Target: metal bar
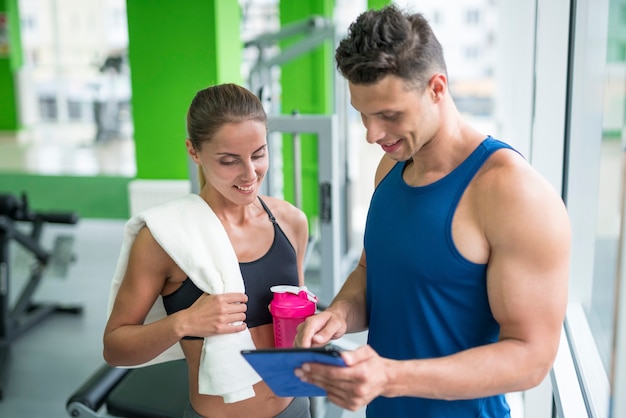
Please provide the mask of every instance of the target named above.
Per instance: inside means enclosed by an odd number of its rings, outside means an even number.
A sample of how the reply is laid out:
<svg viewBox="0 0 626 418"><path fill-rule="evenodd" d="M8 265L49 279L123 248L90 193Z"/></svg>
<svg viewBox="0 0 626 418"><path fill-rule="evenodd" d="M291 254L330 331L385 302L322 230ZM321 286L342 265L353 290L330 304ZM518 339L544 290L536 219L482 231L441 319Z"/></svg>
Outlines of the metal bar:
<svg viewBox="0 0 626 418"><path fill-rule="evenodd" d="M342 202L340 192L344 177L341 173L341 167L339 163L340 150L336 115L298 115L297 117L289 116L280 116L272 117L268 123L269 132L313 133L317 135L318 141L318 179L320 190L320 241L319 246L321 258L320 273L320 291L318 295L321 304L327 306L338 291L346 272L342 271L342 265L341 261L344 251L341 247L341 238L342 226L345 221L341 215Z"/></svg>
<svg viewBox="0 0 626 418"><path fill-rule="evenodd" d="M299 133L293 133L292 139L293 143L293 155L294 177L294 190L295 204L298 208L302 209L303 205L302 198L302 178L301 139ZM297 117L298 116L298 112L294 111L292 116Z"/></svg>
<svg viewBox="0 0 626 418"><path fill-rule="evenodd" d="M244 46L245 48L253 46L261 47L265 47L274 45L280 41L296 35L310 35L311 32L314 32L328 28L333 28L333 24L331 20L325 18L320 16L313 16L308 19L284 25L276 32L262 34L253 39L244 42Z"/></svg>
<svg viewBox="0 0 626 418"><path fill-rule="evenodd" d="M294 190L295 204L300 210L303 206L302 197L302 172L301 151L301 147L300 134L294 132L293 137L293 154L294 176Z"/></svg>
<svg viewBox="0 0 626 418"><path fill-rule="evenodd" d="M9 337L9 273L10 275L9 266L9 243L10 235L8 227L5 223L7 219L3 216L0 216L0 347Z"/></svg>

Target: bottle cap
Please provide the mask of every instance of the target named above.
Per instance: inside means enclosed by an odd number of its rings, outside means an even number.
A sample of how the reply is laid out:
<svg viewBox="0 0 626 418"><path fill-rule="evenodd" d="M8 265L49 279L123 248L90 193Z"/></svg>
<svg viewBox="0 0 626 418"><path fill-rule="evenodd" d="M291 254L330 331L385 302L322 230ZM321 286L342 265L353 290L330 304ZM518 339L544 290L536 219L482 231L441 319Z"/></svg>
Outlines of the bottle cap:
<svg viewBox="0 0 626 418"><path fill-rule="evenodd" d="M270 290L274 293L291 293L298 296L302 292L306 292L307 299L312 302L317 303L318 299L316 295L309 290L306 286L281 285L271 286Z"/></svg>

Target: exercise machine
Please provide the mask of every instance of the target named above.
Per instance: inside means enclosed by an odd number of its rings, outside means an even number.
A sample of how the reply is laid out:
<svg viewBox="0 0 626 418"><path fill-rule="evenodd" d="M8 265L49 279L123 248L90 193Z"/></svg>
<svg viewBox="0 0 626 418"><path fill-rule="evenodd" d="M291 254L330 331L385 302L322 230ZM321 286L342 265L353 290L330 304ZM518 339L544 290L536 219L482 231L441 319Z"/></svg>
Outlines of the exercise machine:
<svg viewBox="0 0 626 418"><path fill-rule="evenodd" d="M113 367L104 364L85 381L82 386L69 397L66 403L66 410L69 416L75 418L95 418L114 417L137 418L180 418L188 402L188 374L185 360L177 360L134 369Z"/></svg>
<svg viewBox="0 0 626 418"><path fill-rule="evenodd" d="M251 91L257 95L265 105L267 114L272 116L280 113L280 90L274 69L303 55L315 49L327 41L334 41L335 35L335 26L332 20L321 16L314 15L306 19L284 25L277 31L262 34L244 42L244 49L257 49L257 58L249 72L248 79L248 85ZM278 48L279 43L288 40L292 41L289 46Z"/></svg>
<svg viewBox="0 0 626 418"><path fill-rule="evenodd" d="M33 296L44 275L46 268L53 264L62 272L73 259L70 237L58 237L52 249L45 248L40 241L45 223L76 224L79 216L74 212L63 213L45 213L30 210L25 193L19 198L11 194L0 194L0 400L4 395L4 385L7 377L5 372L10 354L10 345L25 332L51 314L57 312L77 314L82 312L82 306L42 303L33 302ZM33 256L34 262L27 280L12 307L10 291L12 269L10 265L11 258L10 249L12 243L17 243ZM25 230L30 225L30 231Z"/></svg>

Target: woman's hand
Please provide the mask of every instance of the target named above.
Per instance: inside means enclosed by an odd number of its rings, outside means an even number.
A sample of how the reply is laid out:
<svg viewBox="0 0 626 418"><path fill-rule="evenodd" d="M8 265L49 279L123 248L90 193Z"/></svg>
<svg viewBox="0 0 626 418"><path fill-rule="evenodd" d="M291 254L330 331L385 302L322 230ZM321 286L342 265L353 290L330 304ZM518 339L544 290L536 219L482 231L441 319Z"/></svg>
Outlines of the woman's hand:
<svg viewBox="0 0 626 418"><path fill-rule="evenodd" d="M205 293L198 298L188 309L179 312L184 312L182 324L184 328L184 335L202 337L208 337L223 334L236 333L246 329L247 324L245 323L248 297L243 293L227 293L214 295L210 295Z"/></svg>

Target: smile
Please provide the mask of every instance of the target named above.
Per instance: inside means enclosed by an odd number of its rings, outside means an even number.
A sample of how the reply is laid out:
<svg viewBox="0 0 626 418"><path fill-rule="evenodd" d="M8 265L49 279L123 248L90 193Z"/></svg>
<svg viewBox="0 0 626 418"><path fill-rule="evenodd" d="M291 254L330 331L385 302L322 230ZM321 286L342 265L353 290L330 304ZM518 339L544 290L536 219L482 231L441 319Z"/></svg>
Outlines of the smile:
<svg viewBox="0 0 626 418"><path fill-rule="evenodd" d="M401 141L399 140L398 140L394 142L389 144L381 144L381 146L386 147L391 147L395 145L399 142Z"/></svg>
<svg viewBox="0 0 626 418"><path fill-rule="evenodd" d="M384 151L390 153L396 151L399 147L399 146L402 141L402 139L398 139L398 140L392 143L386 144L380 144L380 145L383 150Z"/></svg>
<svg viewBox="0 0 626 418"><path fill-rule="evenodd" d="M242 191L250 191L254 189L254 188L253 184L252 186L245 187L234 185L236 186L233 186Z"/></svg>

